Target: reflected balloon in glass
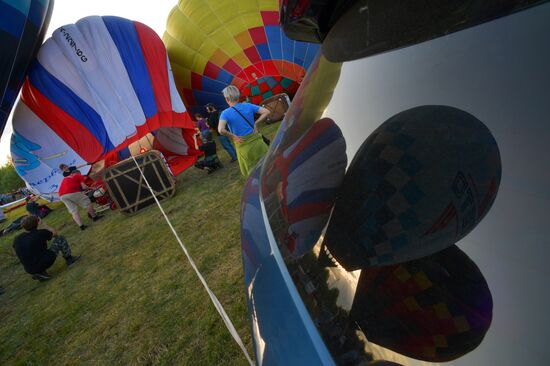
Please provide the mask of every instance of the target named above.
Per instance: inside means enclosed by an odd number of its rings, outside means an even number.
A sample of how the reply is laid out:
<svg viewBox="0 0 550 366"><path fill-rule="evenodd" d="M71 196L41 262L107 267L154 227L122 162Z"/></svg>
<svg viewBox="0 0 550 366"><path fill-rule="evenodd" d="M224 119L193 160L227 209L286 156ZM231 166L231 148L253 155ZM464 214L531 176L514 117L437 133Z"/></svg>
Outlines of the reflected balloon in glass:
<svg viewBox="0 0 550 366"><path fill-rule="evenodd" d="M495 199L501 179L501 161L497 143L488 128L474 116L464 111L448 106L420 106L400 113L392 117L375 130L360 147L350 165L338 194L338 198L325 237L325 242L331 253L345 269L352 270L372 266L393 264L429 255L448 247L467 235L486 215Z"/></svg>
<svg viewBox="0 0 550 366"><path fill-rule="evenodd" d="M296 258L310 251L319 238L322 230L327 222L335 200L337 190L343 179L347 161L345 140L340 129L333 120L326 118L316 122L294 143L287 147L281 143L262 167L262 194L266 210L269 214L271 227L276 240L283 253Z"/></svg>
<svg viewBox="0 0 550 366"><path fill-rule="evenodd" d="M460 357L476 348L482 341L491 324L493 304L492 297L486 281L476 264L456 246L452 246L442 251L427 257L395 265L362 269L350 317L365 334L368 340L406 356L432 362L443 362L453 360Z"/></svg>

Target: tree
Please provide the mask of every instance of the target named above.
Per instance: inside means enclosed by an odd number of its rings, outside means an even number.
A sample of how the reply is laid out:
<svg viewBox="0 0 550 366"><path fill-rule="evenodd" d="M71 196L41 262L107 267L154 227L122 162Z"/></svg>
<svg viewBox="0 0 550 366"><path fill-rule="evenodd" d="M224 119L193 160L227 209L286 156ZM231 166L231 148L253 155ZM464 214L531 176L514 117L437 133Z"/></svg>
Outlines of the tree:
<svg viewBox="0 0 550 366"><path fill-rule="evenodd" d="M20 178L15 169L13 165L8 162L8 163L0 168L0 192L5 193L11 192L19 189L25 187L24 181Z"/></svg>

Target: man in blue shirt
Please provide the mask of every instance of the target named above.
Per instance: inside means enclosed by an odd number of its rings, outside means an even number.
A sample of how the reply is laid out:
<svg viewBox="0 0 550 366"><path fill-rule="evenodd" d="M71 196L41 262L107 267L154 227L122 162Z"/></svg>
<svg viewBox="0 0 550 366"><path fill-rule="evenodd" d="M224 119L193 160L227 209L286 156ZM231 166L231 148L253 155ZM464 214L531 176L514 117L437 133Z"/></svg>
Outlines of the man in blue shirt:
<svg viewBox="0 0 550 366"><path fill-rule="evenodd" d="M224 97L230 108L226 109L221 113L218 128L219 133L230 138L234 141L240 168L242 175L248 176L257 163L267 151L268 147L263 140L261 134L257 133L257 124L266 119L270 113L269 109L248 103L239 103L240 93L237 87L231 85L222 90ZM254 114L260 114L257 120L254 120Z"/></svg>

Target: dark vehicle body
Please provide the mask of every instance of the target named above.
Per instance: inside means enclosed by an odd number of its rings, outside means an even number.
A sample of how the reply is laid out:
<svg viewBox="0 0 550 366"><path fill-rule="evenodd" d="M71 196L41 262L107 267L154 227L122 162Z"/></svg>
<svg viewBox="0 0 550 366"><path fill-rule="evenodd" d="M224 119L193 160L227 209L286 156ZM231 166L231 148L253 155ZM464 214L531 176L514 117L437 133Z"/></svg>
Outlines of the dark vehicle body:
<svg viewBox="0 0 550 366"><path fill-rule="evenodd" d="M355 1L333 2L329 18L320 1L289 1L283 1L282 22L290 37L324 42L264 159L249 179L242 199L242 246L247 297L257 365L381 365L385 361L405 365L550 365L550 285L549 193L550 113L550 3L542 1L417 1ZM351 230L346 221L361 221L362 210L333 207L344 194L341 187L357 165L367 140L385 122L399 114L418 110L440 111L456 111L482 122L496 141L501 158L487 166L498 169L500 184L493 185L494 200L476 226L448 248L403 262L352 266L337 258L324 238L327 232ZM358 175L372 176L373 172L366 169ZM358 200L363 186L356 186ZM413 288L407 281L415 279Z"/></svg>

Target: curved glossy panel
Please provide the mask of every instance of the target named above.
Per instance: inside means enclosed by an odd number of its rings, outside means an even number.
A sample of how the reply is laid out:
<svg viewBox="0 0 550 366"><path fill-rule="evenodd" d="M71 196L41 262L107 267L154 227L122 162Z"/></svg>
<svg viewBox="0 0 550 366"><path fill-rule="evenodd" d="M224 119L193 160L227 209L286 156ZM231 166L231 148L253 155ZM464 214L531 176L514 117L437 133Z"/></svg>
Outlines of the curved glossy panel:
<svg viewBox="0 0 550 366"><path fill-rule="evenodd" d="M321 53L313 64L295 98L262 166L260 197L264 201L269 224L265 227L273 237L295 286L322 338L337 364L380 364L385 361L406 365L433 365L442 362L452 365L546 365L550 360L546 341L550 327L550 292L546 283L550 270L546 262L550 255L550 242L546 239L549 175L544 163L550 137L548 97L550 50L546 45L550 27L550 4L543 4L481 25L413 46L349 62L331 63ZM376 194L381 201L390 200L386 190L369 191L369 186L379 174L376 170L381 158L403 158L395 154L396 142L390 140L391 149L383 154L366 141L384 122L401 113L428 106L460 111L459 126L474 117L488 131L487 138L480 138L480 130L462 134L446 129L461 151L453 157L436 149L429 150L433 159L449 167L461 163L477 172L460 181L440 176L436 168L430 168L424 181L447 185L448 194L459 192L461 199L453 204L456 212L437 209L438 215L423 218L427 222L401 221L406 234L416 225L425 224L429 228L452 228L458 235L447 245L393 262L348 264L326 239L335 234L372 240L378 229L396 230L394 226L383 227L384 221L368 223L369 209L363 212L353 207ZM288 251L288 238L277 234L293 226L281 226L288 201L272 199L278 185L267 184L278 159L284 158L284 151L303 139L314 125L327 120L333 121L343 135L349 166L341 184L327 176L323 181L334 183L337 194L326 199L337 203L350 187L357 192L341 209L334 209L330 220L317 222L320 235L311 250L297 257ZM363 180L352 174L358 156L373 148L372 164L361 165ZM288 191L298 187L284 174L281 179ZM321 171L326 170L333 160L325 159L316 166ZM369 224L363 227L346 226L347 219ZM435 200L428 201L422 210L434 209ZM301 326L297 323L283 331L289 334ZM477 215L458 215L461 209ZM434 129L450 120L447 115ZM471 225L471 217L477 217L478 225ZM344 248L351 243L344 240L339 245ZM337 39L345 45L346 37Z"/></svg>
<svg viewBox="0 0 550 366"><path fill-rule="evenodd" d="M256 361L258 365L334 365L333 361L315 328L315 327L304 306L301 302L280 254L272 237L266 229L265 211L259 197L259 172L257 168L251 175L245 188L242 201L241 230L243 261L251 329L255 347Z"/></svg>
<svg viewBox="0 0 550 366"><path fill-rule="evenodd" d="M0 50L0 135L2 134L5 124L22 85L27 68L44 38L44 34L48 26L54 4L54 0L0 0L0 42L2 46Z"/></svg>

